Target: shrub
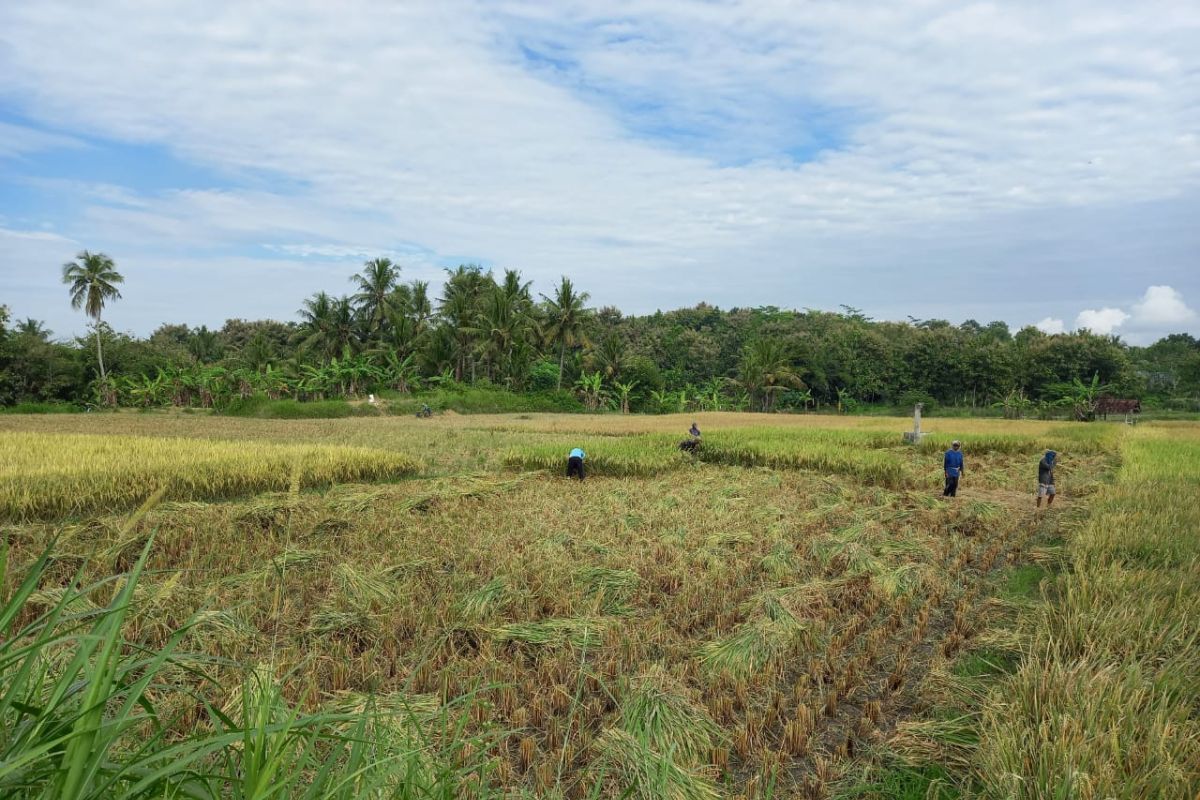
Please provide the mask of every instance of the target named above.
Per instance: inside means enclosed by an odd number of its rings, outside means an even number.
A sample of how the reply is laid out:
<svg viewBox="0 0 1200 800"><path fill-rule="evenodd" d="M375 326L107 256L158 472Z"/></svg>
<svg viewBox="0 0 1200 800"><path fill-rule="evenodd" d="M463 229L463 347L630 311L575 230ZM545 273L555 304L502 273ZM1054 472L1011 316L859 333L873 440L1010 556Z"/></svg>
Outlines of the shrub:
<svg viewBox="0 0 1200 800"><path fill-rule="evenodd" d="M925 392L917 390L909 390L902 393L897 399L897 404L901 409L910 410L918 403L923 404L923 413L931 413L938 409L939 403L933 396Z"/></svg>
<svg viewBox="0 0 1200 800"><path fill-rule="evenodd" d="M300 401L290 399L272 400L262 396L254 396L249 398L232 400L222 411L224 415L239 417L249 417L267 419L325 419L378 414L371 406L355 406L344 400Z"/></svg>
<svg viewBox="0 0 1200 800"><path fill-rule="evenodd" d="M0 407L0 413L15 414L46 414L81 413L82 409L78 406L72 404L62 403L34 402L22 402L13 405Z"/></svg>
<svg viewBox="0 0 1200 800"><path fill-rule="evenodd" d="M535 392L553 391L558 385L559 374L557 362L547 359L541 359L532 366L529 377L529 388Z"/></svg>
<svg viewBox="0 0 1200 800"><path fill-rule="evenodd" d="M516 393L502 388L481 386L469 387L457 385L452 389L443 388L410 396L390 403L390 413L413 414L424 403L439 411L451 410L461 414L544 412L571 413L583 411L581 403L568 391L544 391L529 393Z"/></svg>

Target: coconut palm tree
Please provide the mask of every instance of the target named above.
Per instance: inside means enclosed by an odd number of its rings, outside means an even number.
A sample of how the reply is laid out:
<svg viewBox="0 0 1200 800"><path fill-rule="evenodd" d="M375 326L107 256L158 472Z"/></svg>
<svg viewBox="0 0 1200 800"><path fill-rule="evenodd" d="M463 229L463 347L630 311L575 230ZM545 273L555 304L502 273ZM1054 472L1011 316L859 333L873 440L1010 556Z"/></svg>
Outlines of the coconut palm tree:
<svg viewBox="0 0 1200 800"><path fill-rule="evenodd" d="M223 354L220 338L216 331L210 331L206 326L202 326L193 332L187 343L187 349L197 362L205 364L214 362L220 359Z"/></svg>
<svg viewBox="0 0 1200 800"><path fill-rule="evenodd" d="M400 268L387 258L377 258L366 262L362 271L350 278L358 290L352 298L357 305L357 311L363 320L367 331L373 334L378 332L384 321L388 298L396 286Z"/></svg>
<svg viewBox="0 0 1200 800"><path fill-rule="evenodd" d="M516 270L505 270L504 282L499 287L504 296L513 304L515 310L522 314L528 314L533 306L530 290L531 282L522 282L520 272Z"/></svg>
<svg viewBox="0 0 1200 800"><path fill-rule="evenodd" d="M800 388L804 385L791 365L786 346L779 339L761 338L746 344L739 366L739 382L755 399L761 399L761 411L770 412L776 393L788 386Z"/></svg>
<svg viewBox="0 0 1200 800"><path fill-rule="evenodd" d="M427 327L432 317L432 305L428 295L428 282L422 281L413 281L411 285L410 300L410 311L415 324L414 331L417 336L421 335Z"/></svg>
<svg viewBox="0 0 1200 800"><path fill-rule="evenodd" d="M566 349L583 343L584 324L588 314L585 305L590 296L587 292L576 293L572 283L567 277L563 276L553 299L542 294L546 307L547 321L544 333L547 341L550 345L558 344L560 350L558 388L561 389Z"/></svg>
<svg viewBox="0 0 1200 800"><path fill-rule="evenodd" d="M72 308L84 310L86 315L94 321L98 360L101 383L105 382L107 378L103 360L100 328L102 312L106 303L122 298L116 285L124 282L123 276L118 272L112 259L103 253L93 253L85 250L76 255L76 260L62 265L62 282L68 285Z"/></svg>
<svg viewBox="0 0 1200 800"><path fill-rule="evenodd" d="M485 293L496 286L490 272L485 274L480 267L473 265L461 265L453 270L446 270L448 276L439 303L439 314L453 334L456 353L455 380L462 381L466 378L469 361L472 383L475 378L476 361L474 357L479 330L479 318Z"/></svg>
<svg viewBox="0 0 1200 800"><path fill-rule="evenodd" d="M53 332L46 328L44 322L31 318L27 318L16 325L15 332L21 335L29 336L40 341L48 341Z"/></svg>
<svg viewBox="0 0 1200 800"><path fill-rule="evenodd" d="M600 372L605 380L613 381L621 377L629 362L627 339L615 332L609 332L585 357L585 362L591 370Z"/></svg>
<svg viewBox="0 0 1200 800"><path fill-rule="evenodd" d="M353 310L350 299L346 297L332 298L326 292L319 292L305 302L299 313L302 320L299 334L302 347L315 352L327 360L352 352L356 342Z"/></svg>

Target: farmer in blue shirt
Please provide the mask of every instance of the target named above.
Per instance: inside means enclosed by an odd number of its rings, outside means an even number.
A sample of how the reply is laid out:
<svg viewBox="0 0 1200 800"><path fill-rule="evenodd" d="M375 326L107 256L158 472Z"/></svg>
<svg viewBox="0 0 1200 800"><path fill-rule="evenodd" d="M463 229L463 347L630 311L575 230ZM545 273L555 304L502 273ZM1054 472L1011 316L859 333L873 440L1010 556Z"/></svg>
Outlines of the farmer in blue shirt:
<svg viewBox="0 0 1200 800"><path fill-rule="evenodd" d="M579 480L583 481L585 476L584 471L584 463L585 453L583 449L576 447L570 451L567 466L567 477L570 478L577 475Z"/></svg>
<svg viewBox="0 0 1200 800"><path fill-rule="evenodd" d="M1039 462L1038 469L1038 488L1036 504L1037 508L1041 508L1042 498L1046 497L1048 507L1052 505L1056 495L1054 472L1056 465L1057 452L1053 450L1048 450Z"/></svg>
<svg viewBox="0 0 1200 800"><path fill-rule="evenodd" d="M959 480L964 468L964 459L960 442L956 439L952 444L951 449L945 452L944 459L945 487L943 497L956 497Z"/></svg>

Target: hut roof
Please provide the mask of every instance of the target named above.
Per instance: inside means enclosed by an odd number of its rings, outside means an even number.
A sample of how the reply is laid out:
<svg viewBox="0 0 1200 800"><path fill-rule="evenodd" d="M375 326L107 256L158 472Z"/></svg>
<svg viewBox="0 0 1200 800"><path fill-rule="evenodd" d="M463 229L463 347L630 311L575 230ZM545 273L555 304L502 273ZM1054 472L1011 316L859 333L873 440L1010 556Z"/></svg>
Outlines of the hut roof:
<svg viewBox="0 0 1200 800"><path fill-rule="evenodd" d="M1126 399L1107 397L1098 398L1096 409L1097 413L1141 413L1140 401L1136 399Z"/></svg>

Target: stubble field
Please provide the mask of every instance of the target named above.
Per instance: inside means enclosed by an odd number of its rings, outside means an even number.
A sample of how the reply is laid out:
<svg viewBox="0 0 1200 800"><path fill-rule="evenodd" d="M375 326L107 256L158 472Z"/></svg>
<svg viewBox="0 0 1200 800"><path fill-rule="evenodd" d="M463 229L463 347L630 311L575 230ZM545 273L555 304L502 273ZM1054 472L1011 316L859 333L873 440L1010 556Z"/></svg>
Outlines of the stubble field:
<svg viewBox="0 0 1200 800"><path fill-rule="evenodd" d="M1196 663L1195 586L1142 622L1172 626L1142 667L1145 686L1114 677L1114 697L1148 713L1181 708L1148 743L1157 763L1108 773L1090 734L1049 764L1027 749L1053 711L1009 706L1057 668L1081 680L1142 663L1136 646L1126 643L1120 657L1096 649L1112 634L1092 605L1076 644L1089 654L1044 652L1061 608L1085 568L1117 581L1135 537L1112 537L1097 513L1152 530L1140 552L1163 592L1194 577L1196 547L1168 530L1195 524L1182 499L1196 478L1200 440L1195 429L964 420L927 420L934 433L916 449L899 443L905 420L715 414L697 416L705 438L698 457L675 448L692 417L513 416L261 421L180 415L121 414L0 419L0 511L9 552L4 594L12 611L0 695L8 767L0 765L0 786L28 793L62 779L68 757L52 747L25 761L11 757L32 746L14 733L37 717L70 648L66 638L36 658L47 681L21 684L15 671L32 657L10 644L46 629L47 608L84 626L123 607L117 652L172 652L144 688L136 685L147 664L108 684L122 726L95 724L110 747L88 786L132 797L150 771L163 773L145 787L182 796L269 796L245 790L255 752L245 741L187 752L187 772L165 770L167 748L260 725L264 741L306 767L274 776L280 796L830 797L981 794L1049 797L1064 762L1097 761L1075 795L1102 797L1111 787L1136 786L1167 792L1195 787L1196 723L1185 710L1196 681L1159 672ZM1158 459L1167 447L1189 467L1178 480L1173 521L1152 516L1139 459ZM1059 502L1049 514L1032 508L1037 459L1047 446L1060 451ZM962 438L968 466L958 499L941 499L941 451L951 438ZM577 444L587 449L589 476L582 484L561 477L565 453ZM310 719L324 731L310 743L287 736L291 726ZM1112 725L1130 724L1118 707Z"/></svg>

